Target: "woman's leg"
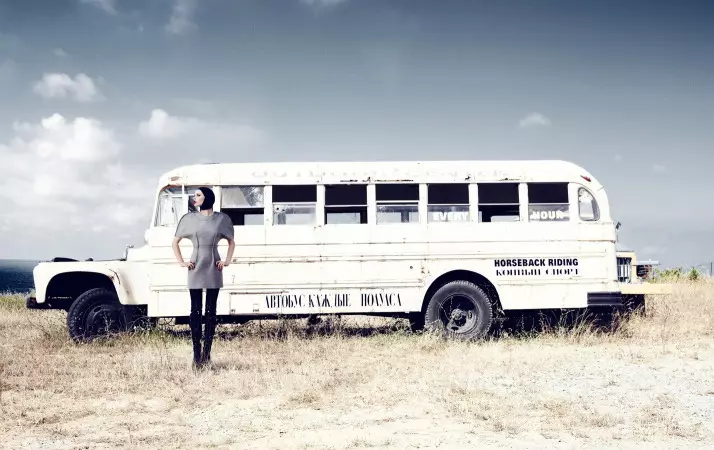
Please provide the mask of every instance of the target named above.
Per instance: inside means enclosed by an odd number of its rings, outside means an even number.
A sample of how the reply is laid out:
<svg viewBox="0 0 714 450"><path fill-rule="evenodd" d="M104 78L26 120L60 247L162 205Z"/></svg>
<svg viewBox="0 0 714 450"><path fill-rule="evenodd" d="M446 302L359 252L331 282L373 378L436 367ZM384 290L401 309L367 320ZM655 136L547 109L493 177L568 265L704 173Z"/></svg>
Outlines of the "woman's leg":
<svg viewBox="0 0 714 450"><path fill-rule="evenodd" d="M216 326L216 312L217 300L219 289L206 289L206 315L204 339L203 358L203 362L210 362L211 356L211 348Z"/></svg>
<svg viewBox="0 0 714 450"><path fill-rule="evenodd" d="M201 360L201 341L202 309L202 289L189 289L191 301L190 324L192 340L193 341L194 365L200 364Z"/></svg>

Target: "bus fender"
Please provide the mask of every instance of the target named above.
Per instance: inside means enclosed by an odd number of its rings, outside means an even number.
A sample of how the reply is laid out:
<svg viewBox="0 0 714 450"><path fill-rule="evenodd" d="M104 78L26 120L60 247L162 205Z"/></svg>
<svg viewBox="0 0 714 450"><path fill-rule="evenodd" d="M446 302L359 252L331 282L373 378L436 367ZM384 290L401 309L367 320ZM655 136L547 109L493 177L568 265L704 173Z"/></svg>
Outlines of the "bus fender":
<svg viewBox="0 0 714 450"><path fill-rule="evenodd" d="M425 289L422 301L421 313L425 312L429 302L434 293L443 285L450 282L460 280L471 282L480 287L486 292L495 308L502 309L497 289L494 283L480 273L468 270L460 269L446 270L438 275L435 274L425 279Z"/></svg>

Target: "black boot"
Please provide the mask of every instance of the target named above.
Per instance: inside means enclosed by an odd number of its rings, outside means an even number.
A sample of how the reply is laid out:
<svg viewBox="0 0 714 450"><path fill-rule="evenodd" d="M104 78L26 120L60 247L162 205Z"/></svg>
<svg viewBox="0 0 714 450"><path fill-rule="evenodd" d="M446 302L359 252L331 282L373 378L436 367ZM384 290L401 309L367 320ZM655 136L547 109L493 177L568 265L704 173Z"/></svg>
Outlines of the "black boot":
<svg viewBox="0 0 714 450"><path fill-rule="evenodd" d="M191 334L193 345L193 368L195 369L199 368L202 364L201 343L201 315L192 315L190 318L190 322Z"/></svg>
<svg viewBox="0 0 714 450"><path fill-rule="evenodd" d="M208 365L211 361L211 352L212 342L214 337L216 325L216 319L215 315L206 315L203 352L202 359L203 365Z"/></svg>

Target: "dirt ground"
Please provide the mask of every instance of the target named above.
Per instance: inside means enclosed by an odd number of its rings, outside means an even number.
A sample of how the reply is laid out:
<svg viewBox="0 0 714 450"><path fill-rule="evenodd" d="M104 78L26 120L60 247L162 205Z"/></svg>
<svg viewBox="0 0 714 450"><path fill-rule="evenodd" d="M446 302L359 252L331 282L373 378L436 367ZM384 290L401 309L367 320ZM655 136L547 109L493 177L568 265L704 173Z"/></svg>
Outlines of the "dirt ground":
<svg viewBox="0 0 714 450"><path fill-rule="evenodd" d="M4 448L336 448L618 448L685 449L710 448L714 438L714 283L699 282L676 285L674 295L649 299L647 317L636 316L612 331L596 331L585 325L500 337L472 343L445 341L434 336L410 333L402 321L367 319L328 320L314 330L301 321L284 323L270 322L221 327L213 350L214 368L200 373L192 372L190 339L186 327L161 325L158 330L80 345L68 341L64 311L27 311L19 296L0 297L0 445Z"/></svg>

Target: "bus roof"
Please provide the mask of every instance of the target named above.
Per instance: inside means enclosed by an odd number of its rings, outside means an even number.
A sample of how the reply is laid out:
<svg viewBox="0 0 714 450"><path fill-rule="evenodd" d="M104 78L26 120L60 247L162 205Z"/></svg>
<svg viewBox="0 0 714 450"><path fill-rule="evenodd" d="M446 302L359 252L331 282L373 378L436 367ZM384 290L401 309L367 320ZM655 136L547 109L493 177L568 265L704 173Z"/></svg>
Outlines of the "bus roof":
<svg viewBox="0 0 714 450"><path fill-rule="evenodd" d="M581 182L594 190L601 190L601 185L589 172L574 163L558 160L455 160L451 161L357 161L220 163L189 165L175 168L163 174L160 180L161 186L176 185L249 185L282 184L350 183L379 182L497 182L570 181Z"/></svg>

